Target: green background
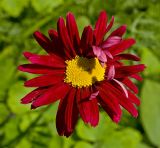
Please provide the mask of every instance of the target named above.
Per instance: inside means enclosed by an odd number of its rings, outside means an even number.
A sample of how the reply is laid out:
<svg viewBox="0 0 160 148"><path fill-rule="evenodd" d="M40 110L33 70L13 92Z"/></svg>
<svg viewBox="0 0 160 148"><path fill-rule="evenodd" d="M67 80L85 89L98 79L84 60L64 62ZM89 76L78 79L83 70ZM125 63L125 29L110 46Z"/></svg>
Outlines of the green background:
<svg viewBox="0 0 160 148"><path fill-rule="evenodd" d="M94 148L160 148L160 0L0 0L0 147L15 148ZM125 37L131 36L137 40L137 43L129 52L135 53L141 57L141 62L146 64L147 68L143 74L144 81L141 83L135 82L139 87L140 91L139 95L141 99L141 105L138 109L140 114L138 119L133 119L125 110L121 122L117 125L112 122L102 110L101 113L101 119L98 127L94 128L84 124L80 119L72 136L68 138L58 136L55 127L55 120L58 102L47 107L42 107L35 110L30 110L30 105L24 105L20 104L20 100L25 94L31 90L23 87L23 81L33 77L34 76L17 71L17 65L27 62L22 55L22 51L30 51L34 53L39 53L43 51L34 40L32 35L35 30L40 30L47 35L47 30L51 28L56 28L56 23L59 16L65 16L68 11L72 11L75 15L80 32L82 32L84 26L90 24L94 25L99 13L102 9L106 10L110 19L113 14L115 17L115 23L113 29L123 24L128 24L127 33Z"/></svg>

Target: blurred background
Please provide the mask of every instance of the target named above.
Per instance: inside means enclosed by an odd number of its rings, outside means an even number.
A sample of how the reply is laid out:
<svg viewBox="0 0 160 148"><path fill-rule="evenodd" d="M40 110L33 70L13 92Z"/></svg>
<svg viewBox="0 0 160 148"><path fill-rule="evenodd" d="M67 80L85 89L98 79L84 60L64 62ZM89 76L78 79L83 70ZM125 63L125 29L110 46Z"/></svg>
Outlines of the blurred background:
<svg viewBox="0 0 160 148"><path fill-rule="evenodd" d="M6 147L7 148L129 148L160 148L160 0L0 0L0 85L0 148ZM146 64L147 68L143 74L144 81L141 83L136 82L140 90L139 96L141 100L141 104L139 108L139 115L138 119L132 118L128 113L124 111L121 122L117 125L113 123L103 111L101 111L99 125L95 128L86 125L79 120L74 133L71 137L67 138L58 136L56 131L55 120L58 102L47 107L42 107L35 110L30 110L30 105L24 105L20 104L20 100L25 94L32 90L23 87L23 82L28 79L35 76L17 71L17 65L22 64L27 62L22 55L22 51L29 51L34 53L38 53L42 52L41 47L37 45L32 35L35 30L39 30L47 35L47 30L51 28L56 28L56 23L59 16L65 16L68 11L72 11L75 15L80 33L82 32L84 26L90 24L94 25L99 13L103 9L107 11L109 20L113 14L115 17L115 24L113 29L123 24L128 24L127 33L124 37L133 37L137 40L137 44L128 51L138 55L142 58L141 62Z"/></svg>

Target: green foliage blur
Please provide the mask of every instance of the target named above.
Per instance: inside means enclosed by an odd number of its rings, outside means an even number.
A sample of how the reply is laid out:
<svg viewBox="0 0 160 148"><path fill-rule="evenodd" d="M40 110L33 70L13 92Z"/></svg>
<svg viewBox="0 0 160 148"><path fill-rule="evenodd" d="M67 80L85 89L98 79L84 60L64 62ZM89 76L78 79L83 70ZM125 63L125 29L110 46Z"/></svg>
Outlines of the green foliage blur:
<svg viewBox="0 0 160 148"><path fill-rule="evenodd" d="M160 0L0 0L0 148L84 148L160 148ZM85 125L80 119L72 136L68 138L58 136L55 126L55 120L58 102L47 107L42 107L35 110L30 110L30 105L24 105L20 104L20 100L25 94L31 90L23 86L23 82L35 76L28 74L17 71L17 65L19 65L27 62L22 55L22 52L27 51L38 53L42 52L41 47L37 45L32 35L34 31L39 30L47 35L47 30L51 28L56 28L56 22L59 16L65 16L68 11L72 11L75 15L80 32L82 32L84 26L90 24L94 25L99 13L102 9L106 10L110 19L113 14L115 17L115 23L114 28L126 23L128 27L127 33L125 37L133 37L137 40L137 44L128 51L138 55L142 58L141 62L146 64L147 68L143 74L144 81L141 83L136 82L140 90L139 95L141 99L141 105L139 109L140 116L136 119L132 118L125 110L121 122L117 125L113 123L103 111L101 111L99 124L97 128L92 128L88 125Z"/></svg>

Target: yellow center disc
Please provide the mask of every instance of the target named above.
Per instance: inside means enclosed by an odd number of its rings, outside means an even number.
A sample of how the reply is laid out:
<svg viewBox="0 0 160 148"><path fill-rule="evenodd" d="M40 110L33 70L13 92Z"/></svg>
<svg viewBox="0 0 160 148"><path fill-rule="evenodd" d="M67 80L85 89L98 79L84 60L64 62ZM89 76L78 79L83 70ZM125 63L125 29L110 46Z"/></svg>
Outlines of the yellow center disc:
<svg viewBox="0 0 160 148"><path fill-rule="evenodd" d="M101 81L104 80L105 70L106 66L102 67L97 58L92 58L90 59L82 57L76 56L75 59L65 61L67 65L66 68L66 73L65 71L66 76L64 80L67 83L71 83L73 87L85 87L89 86L93 84L97 81Z"/></svg>

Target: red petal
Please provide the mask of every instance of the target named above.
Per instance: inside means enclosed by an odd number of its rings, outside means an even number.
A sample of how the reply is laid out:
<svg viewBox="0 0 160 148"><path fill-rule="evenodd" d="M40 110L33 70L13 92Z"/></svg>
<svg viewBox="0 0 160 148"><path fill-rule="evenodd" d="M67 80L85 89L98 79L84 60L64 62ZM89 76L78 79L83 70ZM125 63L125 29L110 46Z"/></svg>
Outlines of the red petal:
<svg viewBox="0 0 160 148"><path fill-rule="evenodd" d="M104 37L105 33L106 33L106 29L107 21L108 20L107 15L105 11L102 11L100 14L95 26L94 34L95 38L96 45L99 45Z"/></svg>
<svg viewBox="0 0 160 148"><path fill-rule="evenodd" d="M107 24L106 33L112 28L114 21L114 16L112 16L111 20L109 24L108 26Z"/></svg>
<svg viewBox="0 0 160 148"><path fill-rule="evenodd" d="M134 74L138 73L144 70L145 66L144 64L138 64L140 65L126 66L117 67L116 70L115 78L122 78L126 77L131 76Z"/></svg>
<svg viewBox="0 0 160 148"><path fill-rule="evenodd" d="M108 92L112 92L113 96L114 94L115 96L119 101L120 105L122 105L122 107L123 107L129 112L133 115L132 116L136 117L138 116L138 112L134 106L131 102L130 99L126 98L124 94L117 88L114 86L118 86L115 84L113 85L107 82L105 82L102 87L106 90L107 90L107 94Z"/></svg>
<svg viewBox="0 0 160 148"><path fill-rule="evenodd" d="M23 104L27 104L30 103L40 95L47 90L45 89L47 88L38 88L34 90L21 99L21 103Z"/></svg>
<svg viewBox="0 0 160 148"><path fill-rule="evenodd" d="M139 106L140 105L140 101L137 96L132 93L129 91L128 92L129 98L131 102Z"/></svg>
<svg viewBox="0 0 160 148"><path fill-rule="evenodd" d="M63 81L64 77L64 75L42 75L44 76L40 76L32 79L25 82L25 86L28 87L41 87L53 85L59 82Z"/></svg>
<svg viewBox="0 0 160 148"><path fill-rule="evenodd" d="M50 56L46 55L33 55L29 57L29 61L34 64L38 64L40 65L47 66L55 68L65 68L65 65L64 60L57 56L53 55L48 55Z"/></svg>
<svg viewBox="0 0 160 148"><path fill-rule="evenodd" d="M35 33L33 34L36 40L39 44L41 47L45 49L47 53L52 53L51 42L47 37L40 32L39 31L35 31L37 32L33 32Z"/></svg>
<svg viewBox="0 0 160 148"><path fill-rule="evenodd" d="M71 135L74 129L78 119L78 110L75 97L76 91L73 87L72 89L69 93L68 96L63 99L61 99L58 109L57 115L56 118L56 125L58 133L58 134L62 136L62 135L67 136L67 137Z"/></svg>
<svg viewBox="0 0 160 148"><path fill-rule="evenodd" d="M70 39L69 36L67 29L65 25L64 19L60 17L58 21L57 26L58 34L60 38L65 49L65 51L66 57L70 58L75 56L76 54Z"/></svg>
<svg viewBox="0 0 160 148"><path fill-rule="evenodd" d="M138 92L138 88L129 78L125 78L122 82L123 83L129 88L133 91L135 91L133 92L137 94Z"/></svg>
<svg viewBox="0 0 160 148"><path fill-rule="evenodd" d="M117 123L119 122L122 114L122 112L120 108L119 101L118 103L118 98L116 98L112 92L108 91L106 92L104 88L99 88L100 93L99 94L100 98L99 96L99 102L103 108L108 114L113 121Z"/></svg>
<svg viewBox="0 0 160 148"><path fill-rule="evenodd" d="M118 55L117 55L113 58L116 60L127 60L140 61L140 58L138 56L131 54L120 54Z"/></svg>
<svg viewBox="0 0 160 148"><path fill-rule="evenodd" d="M20 65L18 68L18 70L25 72L36 74L56 74L54 75L59 74L64 74L65 70L64 72L65 69L56 69L49 67L36 64L22 64L24 65Z"/></svg>
<svg viewBox="0 0 160 148"><path fill-rule="evenodd" d="M66 95L68 92L70 88L70 86L68 84L64 83L59 83L59 84L54 86L54 87L49 88L46 92L37 98L32 104L32 109L37 108L37 107L50 104L58 100L59 99L63 99Z"/></svg>
<svg viewBox="0 0 160 148"><path fill-rule="evenodd" d="M64 48L58 36L58 35L57 31L56 31L52 29L51 28L48 32L49 35L52 41L51 40L51 45L53 50L53 54L55 54L59 56L64 58L65 57L64 54Z"/></svg>
<svg viewBox="0 0 160 148"><path fill-rule="evenodd" d="M80 90L78 90L77 95L78 106L81 117L85 123L89 123L93 126L96 126L98 124L99 120L99 110L96 98L94 98L90 100L89 99L91 94L88 88L84 88L83 91L82 89L80 93Z"/></svg>
<svg viewBox="0 0 160 148"><path fill-rule="evenodd" d="M133 75L129 77L131 77L139 81L142 81L143 79L140 75L136 74Z"/></svg>
<svg viewBox="0 0 160 148"><path fill-rule="evenodd" d="M123 35L126 31L126 25L123 25L121 26L117 29L111 33L109 37L113 36L117 36L122 37Z"/></svg>
<svg viewBox="0 0 160 148"><path fill-rule="evenodd" d="M87 54L89 49L91 48L93 41L93 32L91 26L86 26L88 27L85 27L82 34L81 41L80 46L81 44L82 55Z"/></svg>
<svg viewBox="0 0 160 148"><path fill-rule="evenodd" d="M131 47L134 43L135 45L135 40L131 38L130 39L126 39L122 40L119 44L115 44L117 45L111 47L110 49L109 47L109 51L110 51L112 55L116 55Z"/></svg>
<svg viewBox="0 0 160 148"><path fill-rule="evenodd" d="M74 47L77 51L78 54L79 52L78 47L79 49L80 39L79 34L76 22L73 14L69 12L67 15L66 20L66 24L68 31L69 36L71 41L74 46Z"/></svg>
<svg viewBox="0 0 160 148"><path fill-rule="evenodd" d="M49 36L52 40L56 37L58 37L58 34L56 30L52 29L51 28L48 32Z"/></svg>
<svg viewBox="0 0 160 148"><path fill-rule="evenodd" d="M29 59L31 56L36 55L30 52L23 52L24 57L27 59Z"/></svg>

